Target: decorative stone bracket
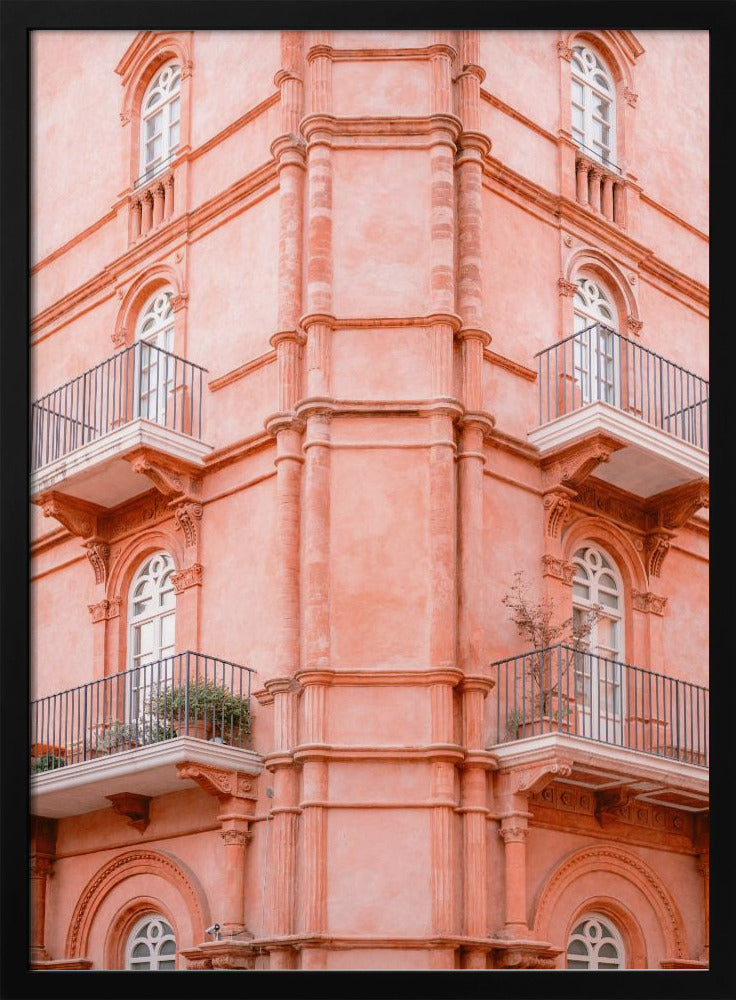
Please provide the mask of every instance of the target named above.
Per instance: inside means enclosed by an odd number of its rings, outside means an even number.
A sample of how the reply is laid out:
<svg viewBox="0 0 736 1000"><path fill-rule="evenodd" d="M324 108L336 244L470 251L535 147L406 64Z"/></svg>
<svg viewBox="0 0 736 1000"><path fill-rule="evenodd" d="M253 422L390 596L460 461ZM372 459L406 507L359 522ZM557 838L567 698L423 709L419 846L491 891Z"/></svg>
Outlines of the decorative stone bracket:
<svg viewBox="0 0 736 1000"><path fill-rule="evenodd" d="M186 961L188 970L202 971L251 970L255 965L255 951L249 941L239 941L232 939L220 941L208 941L195 948L179 951Z"/></svg>
<svg viewBox="0 0 736 1000"><path fill-rule="evenodd" d="M146 476L163 496L169 499L169 507L173 510L177 529L183 532L186 548L196 549L199 538L199 524L203 515L203 506L199 498L201 491L201 474L184 463L178 464L163 461L146 449L142 449L127 457L133 472Z"/></svg>
<svg viewBox="0 0 736 1000"><path fill-rule="evenodd" d="M602 433L598 433L581 442L574 443L549 456L542 464L542 483L545 494L554 490L571 491L576 492L578 488L600 463L607 462L613 453L623 447L622 443Z"/></svg>
<svg viewBox="0 0 736 1000"><path fill-rule="evenodd" d="M563 949L555 948L546 942L516 941L511 940L503 947L495 947L493 953L493 969L521 970L528 969L555 969L557 956L562 953Z"/></svg>
<svg viewBox="0 0 736 1000"><path fill-rule="evenodd" d="M594 815L602 827L618 818L619 811L629 804L632 799L636 797L636 790L627 785L622 785L615 788L600 790L595 793L596 805Z"/></svg>
<svg viewBox="0 0 736 1000"><path fill-rule="evenodd" d="M110 550L108 541L100 531L100 524L104 509L96 505L60 494L55 491L48 491L34 500L42 509L45 517L53 517L58 521L73 535L82 539L87 556L94 572L96 585L106 584L109 566Z"/></svg>
<svg viewBox="0 0 736 1000"><path fill-rule="evenodd" d="M127 818L131 826L142 832L146 829L149 823L149 809L151 797L139 794L124 792L106 796L112 805L113 812Z"/></svg>
<svg viewBox="0 0 736 1000"><path fill-rule="evenodd" d="M573 762L565 758L551 757L541 761L536 765L514 769L511 776L511 790L513 794L521 794L528 795L539 792L554 779L570 776Z"/></svg>

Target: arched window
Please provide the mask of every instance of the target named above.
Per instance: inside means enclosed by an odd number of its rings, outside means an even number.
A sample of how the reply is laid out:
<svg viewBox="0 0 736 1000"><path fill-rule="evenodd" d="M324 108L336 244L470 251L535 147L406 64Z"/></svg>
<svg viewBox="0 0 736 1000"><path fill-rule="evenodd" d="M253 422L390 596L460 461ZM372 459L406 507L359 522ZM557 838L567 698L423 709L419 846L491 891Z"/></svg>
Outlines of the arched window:
<svg viewBox="0 0 736 1000"><path fill-rule="evenodd" d="M577 281L577 290L573 299L574 315L574 331L577 335L573 341L573 356L574 374L580 387L583 402L604 401L617 406L620 380L619 347L616 333L617 317L615 306L602 286L590 277L580 277Z"/></svg>
<svg viewBox="0 0 736 1000"><path fill-rule="evenodd" d="M181 66L173 61L165 64L154 77L144 95L141 106L141 133L140 146L141 152L140 171L142 179L148 180L167 167L179 148Z"/></svg>
<svg viewBox="0 0 736 1000"><path fill-rule="evenodd" d="M612 75L598 54L581 42L573 46L571 65L572 136L575 142L584 148L603 164L610 165L615 163L615 87Z"/></svg>
<svg viewBox="0 0 736 1000"><path fill-rule="evenodd" d="M127 943L125 967L127 971L172 971L176 969L176 941L173 929L163 916L156 914L148 914L137 922L130 935Z"/></svg>
<svg viewBox="0 0 736 1000"><path fill-rule="evenodd" d="M176 595L172 579L175 569L172 557L167 552L158 552L147 559L137 572L131 584L128 616L129 626L128 665L131 670L130 704L132 718L138 718L144 712L147 696L152 686L162 683L168 675L167 665L160 665L160 661L173 655L175 638Z"/></svg>
<svg viewBox="0 0 736 1000"><path fill-rule="evenodd" d="M584 915L574 928L568 942L566 958L566 968L581 970L613 970L625 968L625 951L620 934L611 922L599 914L592 913Z"/></svg>
<svg viewBox="0 0 736 1000"><path fill-rule="evenodd" d="M623 691L621 662L624 654L623 631L623 586L619 572L613 560L601 549L585 544L575 552L573 559L575 570L573 582L573 618L577 629L587 620L594 618L588 638L580 643L581 652L575 655L575 683L578 718L578 730L583 735L609 742L618 742L621 736Z"/></svg>
<svg viewBox="0 0 736 1000"><path fill-rule="evenodd" d="M173 293L172 289L159 289L148 301L142 311L136 329L136 341L141 343L139 350L139 390L137 394L140 417L165 425L171 408L173 417L173 402L170 397L174 389L175 363L172 354L174 343L174 313L172 303Z"/></svg>

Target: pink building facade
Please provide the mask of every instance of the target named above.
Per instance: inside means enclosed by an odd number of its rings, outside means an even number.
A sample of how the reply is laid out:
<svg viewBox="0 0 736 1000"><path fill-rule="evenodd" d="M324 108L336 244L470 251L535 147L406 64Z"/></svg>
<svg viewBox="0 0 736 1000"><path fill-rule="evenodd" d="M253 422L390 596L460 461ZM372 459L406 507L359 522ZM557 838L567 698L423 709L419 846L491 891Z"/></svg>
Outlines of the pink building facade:
<svg viewBox="0 0 736 1000"><path fill-rule="evenodd" d="M708 967L708 375L707 32L644 31L35 32L33 35L32 502L32 967L36 969L679 969ZM531 601L578 626L535 647L520 633L503 601L521 575Z"/></svg>

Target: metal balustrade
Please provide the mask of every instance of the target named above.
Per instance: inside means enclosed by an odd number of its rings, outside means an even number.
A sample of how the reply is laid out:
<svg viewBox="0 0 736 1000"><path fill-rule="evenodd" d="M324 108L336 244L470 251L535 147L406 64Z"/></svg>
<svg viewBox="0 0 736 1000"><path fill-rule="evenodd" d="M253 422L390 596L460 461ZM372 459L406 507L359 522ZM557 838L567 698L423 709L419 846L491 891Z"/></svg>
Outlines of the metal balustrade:
<svg viewBox="0 0 736 1000"><path fill-rule="evenodd" d="M187 651L31 702L31 771L35 773L89 761L121 751L150 745L182 736L201 738L243 749L251 747L251 669L214 657Z"/></svg>
<svg viewBox="0 0 736 1000"><path fill-rule="evenodd" d="M31 437L32 445L31 468L36 470L94 441L136 419L141 418L201 440L203 376L205 369L158 347L140 341L121 351L37 400L32 405Z"/></svg>
<svg viewBox="0 0 736 1000"><path fill-rule="evenodd" d="M537 353L539 394L539 421L541 425L595 402L604 402L705 451L709 451L709 382L627 338L601 323L595 323Z"/></svg>
<svg viewBox="0 0 736 1000"><path fill-rule="evenodd" d="M553 732L564 733L610 745L670 758L704 767L709 767L709 690L702 686L625 664L564 644L558 644L493 663L496 684L491 699L494 714L493 729L495 743L500 744Z"/></svg>

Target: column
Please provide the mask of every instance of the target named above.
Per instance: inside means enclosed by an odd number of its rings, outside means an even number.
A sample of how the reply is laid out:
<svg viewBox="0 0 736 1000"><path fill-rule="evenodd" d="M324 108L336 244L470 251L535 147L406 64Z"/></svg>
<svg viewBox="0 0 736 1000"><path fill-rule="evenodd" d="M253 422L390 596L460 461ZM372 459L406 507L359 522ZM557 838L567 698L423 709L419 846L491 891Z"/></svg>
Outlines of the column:
<svg viewBox="0 0 736 1000"><path fill-rule="evenodd" d="M601 212L601 189L602 171L594 165L589 172L589 207L597 212Z"/></svg>
<svg viewBox="0 0 736 1000"><path fill-rule="evenodd" d="M222 932L225 937L237 934L245 929L245 849L250 837L249 832L236 826L231 826L220 833L224 845L225 857L225 870L224 889L222 899Z"/></svg>
<svg viewBox="0 0 736 1000"><path fill-rule="evenodd" d="M141 234L141 229L142 207L140 199L136 198L131 202L130 211L130 224L129 237L131 243L139 238Z"/></svg>
<svg viewBox="0 0 736 1000"><path fill-rule="evenodd" d="M504 934L510 937L524 937L529 935L526 917L526 841L528 833L528 819L517 815L504 817L499 833L504 842L505 865L504 870L505 900L505 921Z"/></svg>
<svg viewBox="0 0 736 1000"><path fill-rule="evenodd" d="M50 961L51 957L45 947L45 919L47 880L51 876L56 847L56 820L31 815L30 820L30 832L31 836L30 849L30 962Z"/></svg>
<svg viewBox="0 0 736 1000"><path fill-rule="evenodd" d="M602 200L602 210L605 217L608 221L613 221L613 177L609 174L603 175Z"/></svg>
<svg viewBox="0 0 736 1000"><path fill-rule="evenodd" d="M281 677L266 682L266 688L273 697L274 713L274 750L268 757L267 766L274 776L274 791L269 821L271 825L268 862L269 880L269 893L266 902L269 918L265 933L278 938L294 934L294 910L296 863L296 839L297 821L300 810L297 805L298 793L298 782L291 752L298 742L297 713L299 685L290 677ZM288 969L293 967L293 951L289 946L270 948L270 969Z"/></svg>
<svg viewBox="0 0 736 1000"><path fill-rule="evenodd" d="M141 197L142 209L142 214L141 231L142 235L146 235L150 230L152 225L153 211L153 197L150 191L145 191Z"/></svg>
<svg viewBox="0 0 736 1000"><path fill-rule="evenodd" d="M306 936L323 934L326 930L327 910L326 878L327 870L326 829L326 811L324 804L328 797L328 763L315 752L303 761L302 786L303 871L301 888L303 903L303 931ZM329 675L316 672L303 675L303 743L313 747L325 743L326 700ZM320 947L302 948L301 969L321 969L325 967L325 950Z"/></svg>
<svg viewBox="0 0 736 1000"><path fill-rule="evenodd" d="M590 162L580 157L575 160L576 172L576 196L578 203L584 206L588 205L588 173L591 168Z"/></svg>
<svg viewBox="0 0 736 1000"><path fill-rule="evenodd" d="M616 224L620 226L625 226L625 189L623 184L614 182L612 195L613 199L613 219Z"/></svg>
<svg viewBox="0 0 736 1000"><path fill-rule="evenodd" d="M172 217L174 210L174 174L167 176L163 183L164 191L164 201L163 214L165 219L168 219Z"/></svg>
<svg viewBox="0 0 736 1000"><path fill-rule="evenodd" d="M157 184L153 189L153 214L152 221L154 226L158 226L162 222L164 215L164 189L162 184Z"/></svg>

